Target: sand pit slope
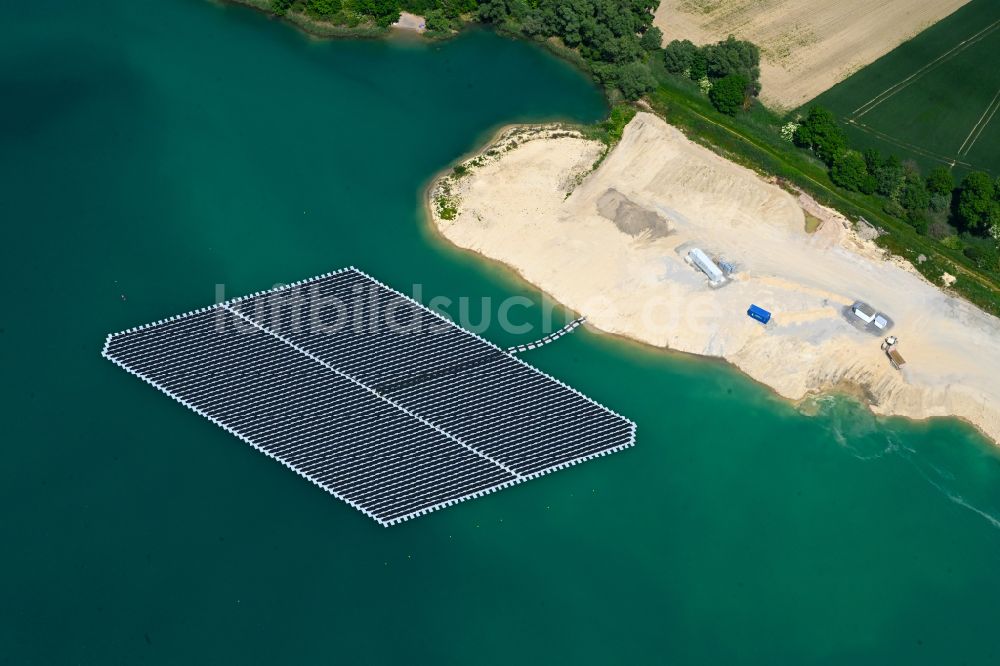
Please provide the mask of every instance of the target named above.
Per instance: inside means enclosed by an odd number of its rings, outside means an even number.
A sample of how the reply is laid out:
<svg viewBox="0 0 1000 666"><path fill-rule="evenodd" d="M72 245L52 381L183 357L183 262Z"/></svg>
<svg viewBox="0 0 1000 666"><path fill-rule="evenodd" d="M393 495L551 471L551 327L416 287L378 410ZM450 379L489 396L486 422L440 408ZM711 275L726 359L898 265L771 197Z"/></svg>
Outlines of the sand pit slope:
<svg viewBox="0 0 1000 666"><path fill-rule="evenodd" d="M434 213L434 225L453 243L505 263L602 330L671 349L726 359L791 400L847 385L860 388L876 412L919 418L954 415L974 423L996 442L1000 440L1000 321L931 285L903 261L885 260L879 248L858 238L836 214L789 193L692 142L656 116L640 112L627 127L621 142L591 174L603 145L571 133L540 129L533 139L523 127L516 143L502 136L486 160L471 160L467 175L442 179L431 192L432 206L444 193L459 212L449 221ZM891 367L880 348L881 337L859 330L846 320L844 311L858 298L891 315L907 363L901 372ZM715 289L682 258L692 246L737 266L732 282ZM630 234L607 216L609 191L616 202L628 202L630 219L645 208L648 219L665 220L668 234ZM751 302L775 313L767 328L745 316ZM818 232L806 234L803 207L826 218Z"/></svg>
<svg viewBox="0 0 1000 666"><path fill-rule="evenodd" d="M697 44L719 41L731 34L756 43L762 50L762 98L768 105L787 109L796 108L966 4L967 0L662 0L653 21L664 31L664 43L674 39L688 39Z"/></svg>

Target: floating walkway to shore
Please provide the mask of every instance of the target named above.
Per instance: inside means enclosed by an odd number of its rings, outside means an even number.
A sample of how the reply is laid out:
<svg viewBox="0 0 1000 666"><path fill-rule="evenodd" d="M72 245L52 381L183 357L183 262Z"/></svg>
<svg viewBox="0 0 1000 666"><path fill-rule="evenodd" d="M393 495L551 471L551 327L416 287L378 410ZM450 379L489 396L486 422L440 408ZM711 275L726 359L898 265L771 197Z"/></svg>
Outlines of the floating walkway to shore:
<svg viewBox="0 0 1000 666"><path fill-rule="evenodd" d="M510 347L506 348L508 353L514 354L536 349L550 343L571 332L585 322L586 317L581 317L574 320L559 330L540 339L530 343Z"/></svg>
<svg viewBox="0 0 1000 666"><path fill-rule="evenodd" d="M390 525L633 445L635 424L411 299L352 267L269 291L258 293L108 336L102 353L105 357L382 524Z"/></svg>

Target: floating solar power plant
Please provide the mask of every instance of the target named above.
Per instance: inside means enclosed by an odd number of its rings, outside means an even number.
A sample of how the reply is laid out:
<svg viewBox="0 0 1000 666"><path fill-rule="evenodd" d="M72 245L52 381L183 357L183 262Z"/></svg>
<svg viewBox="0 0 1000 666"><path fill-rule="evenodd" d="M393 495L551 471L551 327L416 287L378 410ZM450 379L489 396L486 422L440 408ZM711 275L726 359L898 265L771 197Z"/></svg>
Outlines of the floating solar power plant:
<svg viewBox="0 0 1000 666"><path fill-rule="evenodd" d="M389 525L634 444L635 424L353 267L266 292L262 292L108 336L102 355L382 524Z"/></svg>

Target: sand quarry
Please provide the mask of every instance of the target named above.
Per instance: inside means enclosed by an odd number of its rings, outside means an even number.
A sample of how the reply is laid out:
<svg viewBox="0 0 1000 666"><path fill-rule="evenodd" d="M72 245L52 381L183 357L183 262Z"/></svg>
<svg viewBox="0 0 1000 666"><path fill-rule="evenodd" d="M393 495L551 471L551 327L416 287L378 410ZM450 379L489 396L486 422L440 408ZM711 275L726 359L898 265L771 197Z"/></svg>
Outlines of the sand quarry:
<svg viewBox="0 0 1000 666"><path fill-rule="evenodd" d="M969 0L661 0L654 23L664 31L664 44L674 39L688 39L697 44L720 41L731 35L757 43L762 52L761 75L763 101L771 106L787 109L798 107L966 4Z"/></svg>
<svg viewBox="0 0 1000 666"><path fill-rule="evenodd" d="M430 190L433 223L450 242L507 264L526 279L587 318L592 327L661 347L702 355L722 357L787 398L798 400L813 394L852 387L879 413L919 418L954 415L973 423L996 442L1000 435L1000 321L924 280L907 262L887 258L873 243L860 239L846 219L804 197L794 195L695 143L654 115L639 112L626 129L622 140L594 171L604 145L554 127L509 128L481 155L465 162L468 173L443 177ZM880 348L882 336L854 327L845 315L855 300L863 300L891 316L907 365L896 371ZM683 260L692 246L737 266L729 283L712 289L705 275ZM751 302L771 311L775 315L766 328L745 315ZM440 219L436 203L444 195L459 210L453 220ZM817 231L807 234L805 209L823 221Z"/></svg>

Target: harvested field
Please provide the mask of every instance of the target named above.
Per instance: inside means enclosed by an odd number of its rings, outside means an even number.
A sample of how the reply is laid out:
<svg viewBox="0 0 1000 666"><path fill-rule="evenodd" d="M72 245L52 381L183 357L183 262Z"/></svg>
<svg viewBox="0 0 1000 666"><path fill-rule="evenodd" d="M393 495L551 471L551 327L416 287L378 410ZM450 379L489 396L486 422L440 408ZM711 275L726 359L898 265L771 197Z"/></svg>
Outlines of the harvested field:
<svg viewBox="0 0 1000 666"><path fill-rule="evenodd" d="M966 4L969 0L661 0L654 22L664 31L665 40L686 39L701 44L722 40L731 34L758 44L762 51L762 98L768 105L788 109L800 106Z"/></svg>

